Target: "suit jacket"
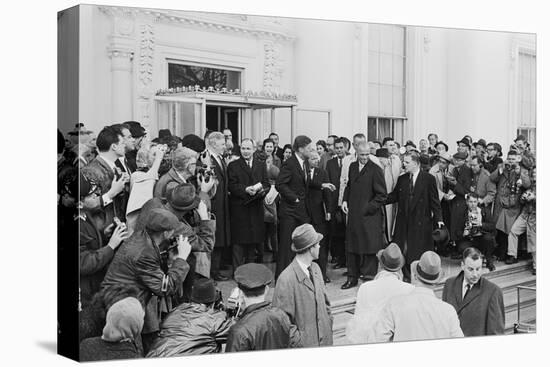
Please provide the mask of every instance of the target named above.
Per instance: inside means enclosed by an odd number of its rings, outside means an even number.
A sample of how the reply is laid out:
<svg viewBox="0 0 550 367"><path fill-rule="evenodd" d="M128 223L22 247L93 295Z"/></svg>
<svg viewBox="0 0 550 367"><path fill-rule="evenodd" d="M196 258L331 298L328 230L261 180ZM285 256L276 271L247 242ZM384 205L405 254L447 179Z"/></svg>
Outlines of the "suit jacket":
<svg viewBox="0 0 550 367"><path fill-rule="evenodd" d="M359 161L352 162L349 168L349 173L347 185L344 192L344 201L347 202L349 211L346 232L346 251L358 254L376 254L384 245L384 228L382 207L386 201L387 195L386 186L383 170L369 159L361 171L359 171Z"/></svg>
<svg viewBox="0 0 550 367"><path fill-rule="evenodd" d="M336 191L333 192L330 198L329 207L330 214L334 214L338 208L338 198L340 190L340 179L342 167L338 165L338 157L330 159L327 163L327 167L326 169L329 182L331 183L336 187Z"/></svg>
<svg viewBox="0 0 550 367"><path fill-rule="evenodd" d="M282 166L276 182L276 189L279 193L281 197L279 216L290 216L296 218L298 221L306 223L310 222L310 210L306 198L308 194L309 179L302 168L295 154L293 154ZM307 172L309 169L307 159L304 164Z"/></svg>
<svg viewBox="0 0 550 367"><path fill-rule="evenodd" d="M281 273L277 281L273 297L273 306L280 308L288 314L291 323L297 326L302 338L302 345L305 347L320 346L329 346L333 344L332 335L332 318L330 312L330 303L328 299L321 270L315 262L311 263L311 268L313 276L313 283L299 265L295 257L290 265Z"/></svg>
<svg viewBox="0 0 550 367"><path fill-rule="evenodd" d="M126 212L126 207L128 199L128 191L125 189L115 197L111 203L107 204L102 201L103 211L93 216L94 221L98 224L99 230L102 231L107 226L112 223L115 216L124 221ZM105 194L111 189L112 182L115 177L115 173L108 164L101 156L98 156L87 166L94 171L99 180L98 184L101 190L101 195Z"/></svg>
<svg viewBox="0 0 550 367"><path fill-rule="evenodd" d="M387 203L398 203L398 207L395 226L393 236L393 241L399 245L404 254L408 264L415 260L418 260L424 251L434 250L432 235L433 223L442 221L442 213L435 178L427 172L420 171L417 178L411 198L409 183L410 181L408 174L401 175L393 192L388 195ZM405 251L405 244L407 244L407 251Z"/></svg>
<svg viewBox="0 0 550 367"><path fill-rule="evenodd" d="M309 193L307 197L308 207L310 208L311 222L314 225L318 225L326 223L326 217L325 215L328 211L330 204L331 193L328 189L322 190L322 183L328 183L328 176L326 171L321 168L315 168L313 172L313 178L309 182Z"/></svg>
<svg viewBox="0 0 550 367"><path fill-rule="evenodd" d="M460 322L461 328L466 336L496 335L504 333L505 325L505 313L503 299L503 292L497 285L482 277L470 290L463 301L462 296L462 288L464 277L464 273L460 272L457 276L447 279L443 291L442 300L450 304L456 309Z"/></svg>
<svg viewBox="0 0 550 367"><path fill-rule="evenodd" d="M230 205L231 239L233 244L245 244L260 243L264 241L264 217L263 196L250 202L251 196L245 192L246 187L261 183L263 189L267 190L270 186L267 179L267 170L265 161L261 161L257 159L253 159L251 168L242 157L237 160L230 163L227 170L228 180L228 186L230 194Z"/></svg>

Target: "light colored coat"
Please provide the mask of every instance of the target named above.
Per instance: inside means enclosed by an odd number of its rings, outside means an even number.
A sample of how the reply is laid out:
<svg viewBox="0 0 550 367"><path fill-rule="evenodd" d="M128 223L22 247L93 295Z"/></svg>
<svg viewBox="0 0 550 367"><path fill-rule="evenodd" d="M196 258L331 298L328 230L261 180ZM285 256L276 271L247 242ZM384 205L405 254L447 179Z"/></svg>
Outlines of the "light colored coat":
<svg viewBox="0 0 550 367"><path fill-rule="evenodd" d="M388 193L393 191L397 183L397 181L401 173L401 169L402 163L398 155L392 154L389 159L389 165L383 165L380 161L378 157L370 155L369 158L370 160L382 168L384 172L384 176L386 184L386 189ZM385 206L385 215L386 235L388 236L388 240L391 241L394 228L395 221L395 217L397 209L395 204L389 204Z"/></svg>
<svg viewBox="0 0 550 367"><path fill-rule="evenodd" d="M481 169L479 176L473 175L474 179L474 183L476 183L475 193L482 199L482 203L487 206L490 206L493 202L495 198L496 192L496 187L495 183L490 180L490 174L486 169Z"/></svg>
<svg viewBox="0 0 550 367"><path fill-rule="evenodd" d="M400 280L397 273L383 270L378 273L373 281L367 282L361 285L357 294L355 310L354 315L349 322L346 329L346 336L349 342L355 344L363 344L368 342L368 337L373 325L389 299L395 296L408 294L415 288L410 284Z"/></svg>
<svg viewBox="0 0 550 367"><path fill-rule="evenodd" d="M278 277L273 297L273 306L280 308L288 314L292 324L296 325L302 336L302 343L304 347L321 346L329 346L333 344L332 333L332 318L330 312L330 303L327 296L322 274L319 266L315 263L310 264L314 281L313 285L309 277L299 265L295 257L288 267Z"/></svg>
<svg viewBox="0 0 550 367"><path fill-rule="evenodd" d="M453 306L437 298L432 290L424 287L417 287L406 295L397 296L389 300L372 330L373 334L368 338L374 342L429 340L447 338L464 337L457 314Z"/></svg>

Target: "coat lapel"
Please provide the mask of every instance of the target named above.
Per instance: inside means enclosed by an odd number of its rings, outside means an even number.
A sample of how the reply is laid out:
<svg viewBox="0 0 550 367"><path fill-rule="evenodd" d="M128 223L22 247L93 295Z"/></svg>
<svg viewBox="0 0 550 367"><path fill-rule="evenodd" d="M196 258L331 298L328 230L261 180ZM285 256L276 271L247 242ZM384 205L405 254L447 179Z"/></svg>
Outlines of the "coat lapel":
<svg viewBox="0 0 550 367"><path fill-rule="evenodd" d="M424 172L420 171L417 178L415 183L414 184L413 192L413 196L410 207L410 210L414 209L415 206L419 199L421 195L421 188L423 187L424 181Z"/></svg>
<svg viewBox="0 0 550 367"><path fill-rule="evenodd" d="M298 281L313 292L314 292L314 286L309 277L310 276L307 276L298 263L296 259L294 259L292 263L292 266L295 273Z"/></svg>
<svg viewBox="0 0 550 367"><path fill-rule="evenodd" d="M462 301L462 284L464 277L464 275L462 271L455 279L453 287L453 291L455 300L455 304L457 305L457 309L461 305Z"/></svg>
<svg viewBox="0 0 550 367"><path fill-rule="evenodd" d="M457 314L461 312L461 310L465 307L475 299L480 296L481 292L481 287L482 277L478 282L478 283L473 286L470 290L466 296L466 298L461 302L459 307L457 311Z"/></svg>
<svg viewBox="0 0 550 367"><path fill-rule="evenodd" d="M248 165L245 159L241 157L239 160L242 168L247 174L250 178L251 180L253 177L253 170L256 164L256 161L252 158L253 159L252 164L252 168Z"/></svg>

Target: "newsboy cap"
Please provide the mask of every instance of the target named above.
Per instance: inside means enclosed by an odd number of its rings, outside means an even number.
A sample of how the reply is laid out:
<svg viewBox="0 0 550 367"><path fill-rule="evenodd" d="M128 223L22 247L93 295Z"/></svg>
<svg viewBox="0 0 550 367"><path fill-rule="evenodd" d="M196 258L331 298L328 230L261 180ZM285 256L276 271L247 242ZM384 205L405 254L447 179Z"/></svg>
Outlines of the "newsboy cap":
<svg viewBox="0 0 550 367"><path fill-rule="evenodd" d="M253 263L249 263L240 266L235 270L234 278L238 285L242 289L249 290L253 290L262 287L271 283L273 275L269 268L262 264Z"/></svg>
<svg viewBox="0 0 550 367"><path fill-rule="evenodd" d="M292 234L292 241L291 250L295 252L300 252L305 250L317 244L323 239L323 234L317 233L312 225L307 223L296 227Z"/></svg>
<svg viewBox="0 0 550 367"><path fill-rule="evenodd" d="M177 230L179 227L185 225L180 222L176 216L168 210L160 208L156 208L151 210L147 216L146 224L145 225L146 229L155 232L160 232L172 230Z"/></svg>

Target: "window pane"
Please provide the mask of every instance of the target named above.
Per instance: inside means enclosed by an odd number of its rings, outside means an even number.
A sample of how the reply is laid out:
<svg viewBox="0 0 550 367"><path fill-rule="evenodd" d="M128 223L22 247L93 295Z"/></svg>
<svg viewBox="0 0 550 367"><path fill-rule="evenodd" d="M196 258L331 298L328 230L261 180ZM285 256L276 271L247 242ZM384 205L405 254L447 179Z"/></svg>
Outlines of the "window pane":
<svg viewBox="0 0 550 367"><path fill-rule="evenodd" d="M368 118L367 135L367 140L369 140L370 141L375 139L376 135L376 118Z"/></svg>
<svg viewBox="0 0 550 367"><path fill-rule="evenodd" d="M380 73L379 64L379 53L371 52L369 52L368 68L369 70L369 82L374 83L379 83L379 71Z"/></svg>
<svg viewBox="0 0 550 367"><path fill-rule="evenodd" d="M369 50L375 51L379 51L380 43L380 37L379 26L376 24L369 24L368 27L368 42L369 42L368 46Z"/></svg>
<svg viewBox="0 0 550 367"><path fill-rule="evenodd" d="M380 87L380 111L379 115L382 116L391 116L392 114L393 107L392 92L392 86L388 86L382 85Z"/></svg>
<svg viewBox="0 0 550 367"><path fill-rule="evenodd" d="M404 84L404 60L402 57L398 56L394 56L393 59L393 83L391 83L395 86L403 86Z"/></svg>
<svg viewBox="0 0 550 367"><path fill-rule="evenodd" d="M393 59L391 54L380 54L380 84L386 84L391 85L393 81Z"/></svg>
<svg viewBox="0 0 550 367"><path fill-rule="evenodd" d="M392 53L393 49L393 30L394 26L390 25L380 25L380 52L387 53Z"/></svg>
<svg viewBox="0 0 550 367"><path fill-rule="evenodd" d="M404 143L404 121L400 119L395 119L394 122L394 140L402 144Z"/></svg>
<svg viewBox="0 0 550 367"><path fill-rule="evenodd" d="M393 31L393 52L395 55L399 55L403 56L405 53L404 47L405 43L405 28L400 26L394 26Z"/></svg>
<svg viewBox="0 0 550 367"><path fill-rule="evenodd" d="M378 132L377 138L376 140L382 141L384 137L391 136L391 120L386 118L381 118L379 119Z"/></svg>
<svg viewBox="0 0 550 367"><path fill-rule="evenodd" d="M403 89L400 87L393 87L393 116L404 116L404 112L403 105L404 107L403 94Z"/></svg>
<svg viewBox="0 0 550 367"><path fill-rule="evenodd" d="M368 99L369 105L368 103L368 108L369 114L374 115L379 115L379 89L378 85L375 85L369 84Z"/></svg>
<svg viewBox="0 0 550 367"><path fill-rule="evenodd" d="M198 85L202 87L207 87L235 89L240 89L240 72L227 70L188 65L176 64L169 63L168 78L168 86L169 88L193 86Z"/></svg>

